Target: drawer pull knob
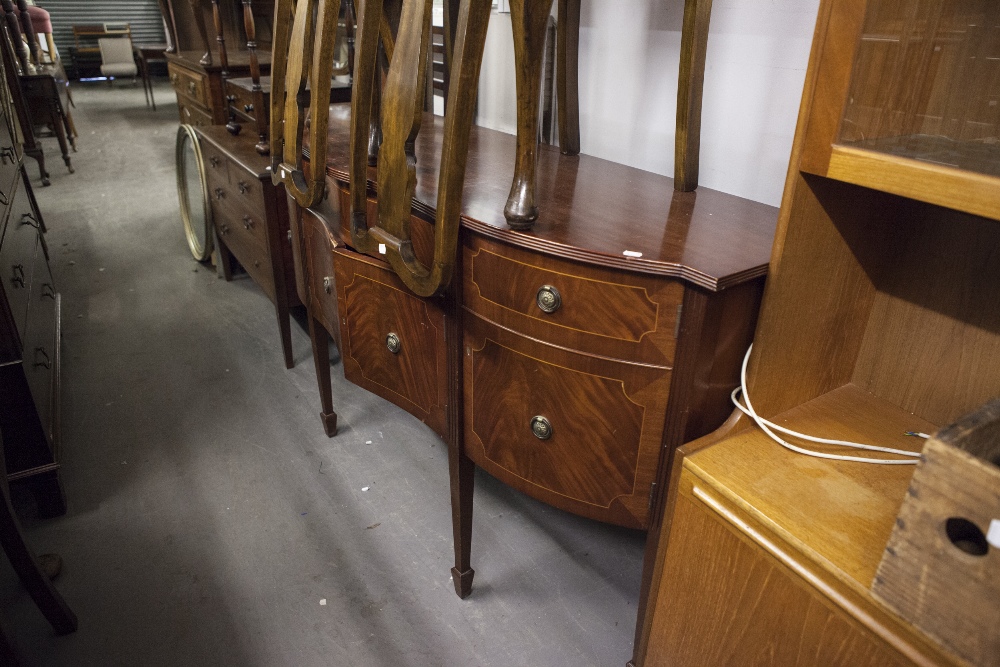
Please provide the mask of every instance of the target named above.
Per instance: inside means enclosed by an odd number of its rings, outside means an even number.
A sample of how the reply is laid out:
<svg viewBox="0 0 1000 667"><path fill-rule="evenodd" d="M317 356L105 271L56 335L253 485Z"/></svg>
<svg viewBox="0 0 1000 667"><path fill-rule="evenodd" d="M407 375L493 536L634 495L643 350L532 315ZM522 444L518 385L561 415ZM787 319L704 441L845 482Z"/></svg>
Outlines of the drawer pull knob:
<svg viewBox="0 0 1000 667"><path fill-rule="evenodd" d="M290 228L287 232L287 238L288 242L291 242L292 240L292 232Z"/></svg>
<svg viewBox="0 0 1000 667"><path fill-rule="evenodd" d="M175 84L177 82L178 78L178 74L175 72L170 74L170 78L171 82Z"/></svg>
<svg viewBox="0 0 1000 667"><path fill-rule="evenodd" d="M228 225L226 224L221 224L219 229L221 234L224 235L228 234L229 230Z"/></svg>
<svg viewBox="0 0 1000 667"><path fill-rule="evenodd" d="M47 369L51 369L51 361L46 351L41 347L36 347L34 353L35 357L33 367L43 367ZM39 357L41 357L42 361L39 361Z"/></svg>
<svg viewBox="0 0 1000 667"><path fill-rule="evenodd" d="M240 181L238 184L238 189L241 194L245 194L249 191L249 187L244 181Z"/></svg>
<svg viewBox="0 0 1000 667"><path fill-rule="evenodd" d="M16 265L12 265L12 283L17 287L22 288L25 286L24 277L24 272L23 265L18 264Z"/></svg>
<svg viewBox="0 0 1000 667"><path fill-rule="evenodd" d="M400 339L397 334L393 333L389 333L386 337L386 346L389 351L393 354L398 354L401 349L401 343Z"/></svg>
<svg viewBox="0 0 1000 667"><path fill-rule="evenodd" d="M245 215L243 219L243 223L246 230L251 230L254 226L254 221L249 215Z"/></svg>
<svg viewBox="0 0 1000 667"><path fill-rule="evenodd" d="M219 162L219 158L215 156L209 156L209 161L210 163L213 168L218 166Z"/></svg>
<svg viewBox="0 0 1000 667"><path fill-rule="evenodd" d="M190 94L194 95L196 91L197 87L196 83L192 81L193 82L188 82L188 90Z"/></svg>
<svg viewBox="0 0 1000 667"><path fill-rule="evenodd" d="M323 287L326 294L331 294L333 281L332 277L328 276L323 278ZM398 337L396 337L396 340L397 352L399 343ZM387 347L389 346L389 342L387 337ZM395 336L395 334L390 334L390 336ZM390 346L390 350L392 349Z"/></svg>
<svg viewBox="0 0 1000 667"><path fill-rule="evenodd" d="M534 416L531 420L530 424L533 435L541 440L547 440L551 438L553 431L552 426L548 419L542 416Z"/></svg>
<svg viewBox="0 0 1000 667"><path fill-rule="evenodd" d="M253 111L255 109L254 108L253 104L245 104L243 108L244 108L245 113L249 113Z"/></svg>
<svg viewBox="0 0 1000 667"><path fill-rule="evenodd" d="M217 187L214 191L217 200L221 200L225 195L225 191L221 188Z"/></svg>
<svg viewBox="0 0 1000 667"><path fill-rule="evenodd" d="M559 292L555 287L548 285L544 285L538 289L536 296L536 303L540 310L546 313L552 313L559 309L561 305L561 296Z"/></svg>

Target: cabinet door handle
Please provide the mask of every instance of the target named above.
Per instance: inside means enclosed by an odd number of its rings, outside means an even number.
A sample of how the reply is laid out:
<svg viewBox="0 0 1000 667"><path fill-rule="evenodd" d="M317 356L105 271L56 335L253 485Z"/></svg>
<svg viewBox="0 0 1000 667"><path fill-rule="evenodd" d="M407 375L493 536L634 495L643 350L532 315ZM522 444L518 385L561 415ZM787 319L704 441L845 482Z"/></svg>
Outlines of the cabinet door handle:
<svg viewBox="0 0 1000 667"><path fill-rule="evenodd" d="M43 367L47 369L51 369L51 361L45 349L41 347L36 347L34 351L34 360L33 367ZM39 357L41 357L42 361L39 361Z"/></svg>
<svg viewBox="0 0 1000 667"><path fill-rule="evenodd" d="M398 354L401 349L401 341L398 335L394 333L389 333L386 337L386 346L389 351L393 354Z"/></svg>
<svg viewBox="0 0 1000 667"><path fill-rule="evenodd" d="M217 200L219 200L223 199L225 195L225 191L221 188L217 187L214 191Z"/></svg>
<svg viewBox="0 0 1000 667"><path fill-rule="evenodd" d="M536 296L536 304L544 313L553 313L559 309L561 305L561 296L559 292L554 286L548 285L544 285L538 289Z"/></svg>
<svg viewBox="0 0 1000 667"><path fill-rule="evenodd" d="M243 219L243 224L246 230L251 230L254 226L254 221L249 215L245 215Z"/></svg>
<svg viewBox="0 0 1000 667"><path fill-rule="evenodd" d="M239 191L241 194L245 194L249 191L249 186L243 181L239 181L238 186Z"/></svg>
<svg viewBox="0 0 1000 667"><path fill-rule="evenodd" d="M12 265L12 275L11 282L18 288L22 288L25 286L23 265L19 264L15 265Z"/></svg>
<svg viewBox="0 0 1000 667"><path fill-rule="evenodd" d="M552 426L548 419L540 415L532 418L530 424L531 430L534 436L541 440L547 440L551 438L553 431Z"/></svg>
<svg viewBox="0 0 1000 667"><path fill-rule="evenodd" d="M47 297L55 300L56 296L54 286L50 283L44 283L42 286L42 296L43 298Z"/></svg>
<svg viewBox="0 0 1000 667"><path fill-rule="evenodd" d="M23 213L20 222L23 225L30 225L36 229L40 229L40 224L36 218L30 213Z"/></svg>

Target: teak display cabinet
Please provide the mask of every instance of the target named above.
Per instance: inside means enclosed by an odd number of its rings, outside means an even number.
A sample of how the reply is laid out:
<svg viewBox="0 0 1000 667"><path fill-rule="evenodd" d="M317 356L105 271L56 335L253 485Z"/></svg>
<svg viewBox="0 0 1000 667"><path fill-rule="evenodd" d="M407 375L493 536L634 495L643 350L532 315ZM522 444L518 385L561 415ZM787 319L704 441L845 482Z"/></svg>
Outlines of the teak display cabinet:
<svg viewBox="0 0 1000 667"><path fill-rule="evenodd" d="M810 434L915 450L924 444L905 431L934 432L1000 393L1000 209L998 173L997 53L1000 48L1000 18L995 2L930 0L822 0L763 304L748 370L747 388L756 412L775 423ZM782 448L736 412L721 429L685 447L675 469L654 575L649 621L641 631L636 664L916 665L963 663L872 597L869 590L914 469L910 466L884 466L809 458Z"/></svg>

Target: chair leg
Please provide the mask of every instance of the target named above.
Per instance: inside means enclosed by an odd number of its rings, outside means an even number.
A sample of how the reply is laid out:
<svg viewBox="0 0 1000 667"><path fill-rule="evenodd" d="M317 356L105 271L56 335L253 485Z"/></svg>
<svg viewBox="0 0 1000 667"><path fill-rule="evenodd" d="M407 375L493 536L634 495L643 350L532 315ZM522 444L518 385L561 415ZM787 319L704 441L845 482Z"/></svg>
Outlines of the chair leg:
<svg viewBox="0 0 1000 667"><path fill-rule="evenodd" d="M67 634L77 630L77 618L59 593L52 584L31 548L26 542L19 522L16 517L10 498L9 488L5 477L0 474L0 493L4 497L0 509L0 543L12 566L40 610L58 634ZM2 445L0 443L0 470L6 469L3 464Z"/></svg>

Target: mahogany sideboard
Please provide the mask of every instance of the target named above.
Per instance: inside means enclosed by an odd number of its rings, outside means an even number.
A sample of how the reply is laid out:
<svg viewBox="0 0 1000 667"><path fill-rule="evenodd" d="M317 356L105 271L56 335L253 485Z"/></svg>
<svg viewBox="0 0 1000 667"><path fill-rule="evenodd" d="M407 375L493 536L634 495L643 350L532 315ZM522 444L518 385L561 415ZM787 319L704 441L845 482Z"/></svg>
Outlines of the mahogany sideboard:
<svg viewBox="0 0 1000 667"><path fill-rule="evenodd" d="M668 470L676 447L717 427L730 412L729 393L737 383L739 363L754 330L778 210L709 189L676 193L672 179L588 156L564 156L555 147L539 146L538 189L542 213L530 234L512 231L503 219L516 137L483 128L472 128L461 220L459 268L452 291L441 297L415 297L380 257L362 255L349 247L348 184L349 105L330 105L327 172L328 199L312 209L298 209L292 221L300 294L307 305L327 433L336 432L336 417L329 379L328 333L338 340L346 378L417 415L450 444L456 557L455 590L463 597L471 591L470 549L473 463L519 490L562 509L601 521L651 531L647 554L654 553ZM415 144L417 180L411 223L415 254L427 263L444 120L426 113ZM368 178L370 217L377 203L373 169Z"/></svg>

